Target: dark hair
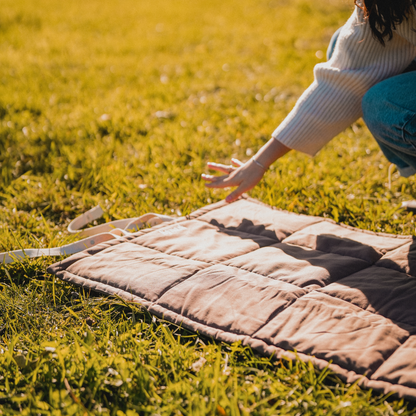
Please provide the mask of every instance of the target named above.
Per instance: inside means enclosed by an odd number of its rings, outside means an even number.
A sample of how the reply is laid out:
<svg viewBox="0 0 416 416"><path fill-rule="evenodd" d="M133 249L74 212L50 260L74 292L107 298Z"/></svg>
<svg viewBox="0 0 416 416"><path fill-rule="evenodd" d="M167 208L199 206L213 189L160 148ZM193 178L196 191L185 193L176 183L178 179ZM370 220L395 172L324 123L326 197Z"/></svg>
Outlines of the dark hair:
<svg viewBox="0 0 416 416"><path fill-rule="evenodd" d="M355 0L355 4L364 11L365 17L370 25L373 35L373 36L379 40L381 44L385 44L384 39L387 38L391 40L393 36L393 30L406 19L407 19L411 11L411 7L416 5L416 0L362 0L362 4Z"/></svg>

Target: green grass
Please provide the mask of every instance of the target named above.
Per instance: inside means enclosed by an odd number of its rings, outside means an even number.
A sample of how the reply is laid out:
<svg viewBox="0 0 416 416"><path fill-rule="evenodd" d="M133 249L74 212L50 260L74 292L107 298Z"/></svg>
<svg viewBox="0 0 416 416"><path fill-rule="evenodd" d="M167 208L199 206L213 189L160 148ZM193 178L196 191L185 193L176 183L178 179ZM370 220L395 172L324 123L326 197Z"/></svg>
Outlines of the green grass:
<svg viewBox="0 0 416 416"><path fill-rule="evenodd" d="M181 216L226 196L226 191L207 191L199 177L207 160L227 162L232 156L245 160L264 143L312 79L312 69L320 60L332 33L344 23L352 9L352 1L273 0L121 1L2 0L0 15L0 250L61 245L75 239L65 232L70 219L100 202L108 220L134 216L150 211ZM86 292L45 274L46 267L57 259L43 258L0 267L0 414L67 415L73 414L150 415L410 415L408 404L345 384L328 372L321 372L301 362L277 361L259 356L243 346L219 344L152 317L136 305ZM416 196L415 182L394 176L391 189L386 185L388 165L361 120L326 146L314 159L292 152L274 165L251 195L271 205L295 212L325 216L364 229L414 235L414 218L399 209L401 201Z"/></svg>

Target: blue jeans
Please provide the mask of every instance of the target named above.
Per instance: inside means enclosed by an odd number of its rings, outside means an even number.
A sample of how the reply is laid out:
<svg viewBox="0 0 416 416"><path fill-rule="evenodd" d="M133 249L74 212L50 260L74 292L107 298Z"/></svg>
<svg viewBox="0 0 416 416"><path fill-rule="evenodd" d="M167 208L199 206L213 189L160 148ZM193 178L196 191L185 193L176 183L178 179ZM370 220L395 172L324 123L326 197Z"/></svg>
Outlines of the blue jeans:
<svg viewBox="0 0 416 416"><path fill-rule="evenodd" d="M411 66L402 74L387 79L370 88L363 98L362 102L363 118L367 126L378 143L386 158L397 167L402 176L408 177L416 173L416 64L414 60ZM341 29L337 29L330 42L327 53L328 60L332 56L339 33Z"/></svg>

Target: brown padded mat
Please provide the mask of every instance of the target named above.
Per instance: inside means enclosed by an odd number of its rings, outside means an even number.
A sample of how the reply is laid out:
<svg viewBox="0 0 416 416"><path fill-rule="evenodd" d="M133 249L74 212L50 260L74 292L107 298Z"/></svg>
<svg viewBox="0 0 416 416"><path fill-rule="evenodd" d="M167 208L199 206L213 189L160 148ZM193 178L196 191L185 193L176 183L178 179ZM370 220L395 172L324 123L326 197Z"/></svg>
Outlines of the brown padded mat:
<svg viewBox="0 0 416 416"><path fill-rule="evenodd" d="M262 353L294 358L293 351L303 360L310 360L319 368L329 367L350 384L358 380L360 385L386 393L395 392L401 397L416 399L416 243L412 237L373 233L338 224L328 219L294 214L272 208L250 198L244 198L230 205L220 202L200 209L188 216L141 231L125 238L104 243L74 255L49 267L48 271L69 282L140 303L153 313L205 335L227 342L241 341Z"/></svg>

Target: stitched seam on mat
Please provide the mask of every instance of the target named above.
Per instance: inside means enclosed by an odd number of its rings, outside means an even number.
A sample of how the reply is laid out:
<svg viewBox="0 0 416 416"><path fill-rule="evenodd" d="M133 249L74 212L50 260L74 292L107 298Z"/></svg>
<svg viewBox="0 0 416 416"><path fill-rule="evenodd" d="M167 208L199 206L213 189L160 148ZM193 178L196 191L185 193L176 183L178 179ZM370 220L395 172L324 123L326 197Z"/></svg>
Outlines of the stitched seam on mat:
<svg viewBox="0 0 416 416"><path fill-rule="evenodd" d="M292 233L286 236L281 240L277 239L273 241L286 244L283 241L297 233L299 233L311 226L317 225L323 222L328 222L350 230L350 231L359 232L369 235L374 235L378 237L402 239L405 240L402 244L390 249L384 248L376 249L381 254L380 258L371 264L375 264L375 263L383 258L386 254L390 252L398 249L406 244L411 241L414 240L412 236L391 235L383 233L377 233L367 230L363 230L340 223L336 223L336 222L330 219L322 218L322 220L315 223L306 225L298 229ZM266 237L259 234L250 233L246 232L241 232L246 234L255 236L259 236L271 239L270 237ZM196 218L197 221L200 221L210 225L212 225L209 221L202 219ZM351 240L369 247L372 247L367 244L360 243L359 241ZM308 247L297 244L292 244L299 247ZM335 234L331 234L335 237L344 238ZM227 229L227 227L221 227L217 225L215 226L219 228ZM298 216L302 214L289 213ZM331 252L321 252L331 254ZM235 230L231 230L234 231L239 232L241 231ZM336 254L343 255L338 253L333 253ZM309 235L315 235L314 233ZM316 236L320 236L317 233ZM348 257L353 257L351 256L345 256ZM359 259L364 261L364 259Z"/></svg>
<svg viewBox="0 0 416 416"><path fill-rule="evenodd" d="M414 328L416 331L416 326L415 326L401 322L395 321L389 318L387 318L382 315L367 310L359 306L340 298L338 298L330 294L319 291L319 289L314 289L306 294L306 295L316 292L314 293L319 293L337 299L337 300L357 308L358 309L373 315L380 316L391 322L395 325L408 332L409 332L409 337L411 331L409 329L403 328L395 323L397 322L407 327ZM262 327L257 330L256 331L252 336L257 339L261 339L255 336L256 333L269 323L270 322L266 322ZM298 300L302 299L305 295L303 295L295 299L295 301L288 307L292 307ZM274 344L269 344L272 345Z"/></svg>
<svg viewBox="0 0 416 416"><path fill-rule="evenodd" d="M66 275L70 275L69 278L66 276L60 276L57 274L58 278L66 282L71 284L75 284L81 287L85 287L91 290L97 291L97 292L105 294L108 296L120 296L116 294L96 287L97 286L104 286L104 288L111 288L119 291L126 295L140 299L140 301L150 304L153 304L154 302L145 299L126 291L127 290L120 289L114 286L98 281L83 277L72 273L65 270L58 273L66 273ZM71 277L82 280L82 283L75 283L70 281ZM95 288L90 284L86 284L87 282L94 283Z"/></svg>
<svg viewBox="0 0 416 416"><path fill-rule="evenodd" d="M399 342L400 346L395 349L391 353L387 355L382 364L381 364L374 370L372 375L374 375L378 369L392 357L396 351L398 351L405 343L410 337L411 335L409 334L405 339L403 342ZM371 380L371 375L369 379Z"/></svg>
<svg viewBox="0 0 416 416"><path fill-rule="evenodd" d="M270 320L267 322L265 322L258 328L256 330L252 335L249 336L253 338L253 339L257 339L262 341L266 343L268 345L265 341L261 339L256 337L255 334L256 334L261 330L268 324L270 323L272 319L276 318L279 314L280 313L292 306L300 299L302 298L309 293L315 292L313 291L310 292L306 293L306 294L294 299L288 306L283 309L278 313ZM272 345L274 344L269 344Z"/></svg>
<svg viewBox="0 0 416 416"><path fill-rule="evenodd" d="M143 244L143 247L147 248L163 254L167 256L171 256L179 258L183 260L199 261L208 265L207 267L198 270L193 273L191 277L200 271L209 269L210 267L217 266L222 266L236 269L240 270L269 279L273 281L278 281L286 284L291 285L306 292L305 295L309 293L316 291L316 289L309 291L295 284L271 277L255 271L249 270L243 267L234 265L224 264L227 262L249 253L253 253L256 251L261 249L262 247L244 254L223 261L219 261L216 263L212 263L202 260L197 260L191 259L174 254L169 254L154 248L145 246ZM99 281L77 275L76 275L64 269L61 270L79 277L96 282L100 282ZM183 283L188 279L184 279L184 280L164 291L163 294L167 293L171 288L178 286ZM353 273L354 274L362 271L373 266L370 265L358 271ZM108 286L114 287L118 289L117 287L110 285ZM304 296L302 294L298 299ZM150 260L149 263L153 263ZM159 298L162 296L160 294ZM353 259L355 258L349 257Z"/></svg>
<svg viewBox="0 0 416 416"><path fill-rule="evenodd" d="M226 265L222 263L218 263L215 265L211 265L208 267L207 268L196 271L193 275L194 275L200 271L204 270L204 271L209 269L211 267L218 266L218 265L232 268L239 269L249 272L248 270L241 269L242 268ZM276 279L273 279L269 277L255 272L250 272L252 273L260 276L270 278L268 279L276 281ZM182 281L176 285L172 287L176 287L185 282L186 281ZM164 294L168 293L171 288L170 288L167 290L162 294ZM159 301L154 302L159 305L157 302ZM294 285L292 285L296 287L298 286ZM160 299L161 295L160 297L157 299Z"/></svg>
<svg viewBox="0 0 416 416"><path fill-rule="evenodd" d="M409 277L415 278L416 276L408 273L404 271L400 270L399 270L385 266L381 265L377 265L378 261L382 260L384 256L375 263L372 265L376 267L382 268L400 273ZM397 264L396 262L395 264Z"/></svg>
<svg viewBox="0 0 416 416"><path fill-rule="evenodd" d="M279 238L274 239L270 237L264 236L260 234L256 234L243 231L240 231L236 229L231 229L228 227L224 227L217 225L215 225L217 227L222 230L229 230L235 232L240 232L250 235L258 237L262 237L267 238L274 241L275 243L273 244L279 243L283 240L277 239ZM215 226L207 220L198 218L197 221L203 222L207 224ZM272 231L274 230L269 230Z"/></svg>
<svg viewBox="0 0 416 416"><path fill-rule="evenodd" d="M404 345L406 341L410 338L411 334L409 333L405 338L403 342L398 341L399 345L397 348L396 348L385 357L387 358L383 358L383 362L379 365L373 370L372 374L375 374L378 369L398 350ZM266 322L262 327L257 330L254 334L250 336L251 338L264 342L266 345L271 346L277 347L276 345L268 343L268 342L263 339L259 338L255 335L257 333L268 324ZM362 375L365 377L369 380L372 380L370 375L370 377L366 376L368 375ZM289 306L293 306L299 298ZM325 361L330 362L322 358L317 358ZM279 347L286 351L288 351L287 350L281 347ZM342 368L339 364L336 365L338 365ZM405 330L408 332L410 331Z"/></svg>
<svg viewBox="0 0 416 416"><path fill-rule="evenodd" d="M352 231L384 238L393 238L406 240L402 244L391 249L377 249L383 252L380 250L390 251L395 250L401 247L405 244L409 242L414 240L413 236L406 236L390 234L377 233L367 230L363 230L350 226L340 223L336 223L329 219L323 218L323 222L329 222L340 227L348 229ZM294 234L302 231L310 226L315 226L321 222L318 222L304 227L296 231L287 238L288 238ZM330 234L339 238L347 238L345 237L334 234ZM318 236L321 234L307 234L310 235L314 235ZM353 241L359 241L350 239Z"/></svg>
<svg viewBox="0 0 416 416"><path fill-rule="evenodd" d="M254 237L258 239L260 238L270 240L270 244L264 246L262 247L267 247L276 244L276 241L280 244L281 240L275 240L269 237L237 230L230 230L236 234L240 234L244 236ZM204 220L198 220L196 221L201 221L211 226L214 231L220 232L227 227L221 227L211 224ZM131 241L137 237L130 238L130 240L121 242L128 242L139 245L145 245L137 242ZM226 233L222 233L232 237L236 237L242 240L249 240L246 238L242 238L238 235L230 235ZM139 238L151 233L149 232L138 236ZM258 244L253 238L249 238L255 243ZM151 231L159 231L159 228ZM173 226L175 224L169 223L168 224ZM194 219L192 219L188 221L196 220ZM129 239L129 236L125 237ZM256 248L252 251L257 250Z"/></svg>
<svg viewBox="0 0 416 416"><path fill-rule="evenodd" d="M255 199L250 197L245 197L244 199L249 202L251 202L261 206L267 207L274 211L277 211L285 213L292 215L308 218L317 218L319 219L332 221L334 220L327 219L323 217L317 216L312 216L304 214L300 214L272 206Z"/></svg>
<svg viewBox="0 0 416 416"><path fill-rule="evenodd" d="M371 263L367 261L360 258L342 254L329 252L324 251L316 249L311 249L310 247L297 245L298 244L286 243L281 241L270 246L266 246L260 247L247 253L239 255L230 259L224 260L220 262L223 263L228 262L239 257L241 257L250 253L254 253L260 249L274 246L277 244L282 244L295 247L303 248L307 248L311 251L318 252L323 254L339 256L345 258L347 257L354 260L358 260L364 262L369 265L358 271L353 273L354 274L360 271L375 265L375 263L382 259L383 256L379 258L376 262ZM287 255L298 260L300 260L293 256ZM319 266L315 266L311 264L311 266L316 267L321 267ZM238 266L234 267L242 268ZM280 249L285 253L284 250ZM276 279L271 278L275 281ZM308 262L307 260L302 260ZM250 270L242 269L248 271ZM370 247L372 246L367 246ZM379 266L382 267L384 266Z"/></svg>
<svg viewBox="0 0 416 416"><path fill-rule="evenodd" d="M221 263L222 262L212 263L208 261L184 257L176 254L170 254L155 248L148 246L144 244L132 243L130 240L130 243L135 245L137 247L141 247L158 252L166 256L170 256L184 260L197 263L198 262L207 264L209 268L209 266L213 266ZM156 265L161 265L160 263L154 262L151 258L150 260L144 259L143 263L150 263ZM90 255L92 256L99 253L94 253L96 254ZM167 267L168 270L171 267ZM67 269L63 269L61 270L65 270Z"/></svg>
<svg viewBox="0 0 416 416"><path fill-rule="evenodd" d="M389 354L388 354L386 359L384 359L382 363L373 369L372 374L373 376L376 372L397 350L403 346L406 341L410 338L410 334L405 340L403 343L399 342L400 346L396 348ZM270 344L264 340L260 338L258 338L253 335L254 336L248 336L250 337L265 343L266 345L277 348L281 348L282 350L292 352L289 350L287 350L282 347L272 344ZM370 380L378 381L380 380L374 379L373 379L367 375L361 375L361 376L366 378L367 380L372 381ZM319 359L328 362L330 365L330 362L323 358L317 357ZM335 364L342 368L342 369L347 370L339 364ZM360 375L353 370L352 371L356 374L360 376ZM308 355L310 354L306 353L300 352L303 354ZM394 384L388 383L392 386ZM314 358L317 355L313 355Z"/></svg>
<svg viewBox="0 0 416 416"><path fill-rule="evenodd" d="M269 247L271 246L258 247L258 248L228 259L214 262L211 262L204 260L193 259L181 256L177 254L169 254L165 252L155 248L141 244L136 244L138 245L158 252L166 255L180 258L184 260L199 261L210 265L210 267L219 265L223 265L225 267L232 267L255 274L260 275L258 276L266 277L272 280L276 281L278 279L271 278L270 276L261 274L253 271L248 270L238 266L228 265L224 263L245 255L249 254L254 253L262 248ZM370 268L373 265L369 265ZM207 268L202 270L206 270L208 267ZM299 286L293 285L297 287Z"/></svg>
<svg viewBox="0 0 416 416"><path fill-rule="evenodd" d="M333 220L327 218L323 218L323 220L327 221L340 226L344 228L350 229L350 230L366 234L380 236L378 237L392 238L399 239L414 240L413 236L407 235L400 235L384 233L372 232L374 231L361 229L346 224L340 223L338 223Z"/></svg>
<svg viewBox="0 0 416 416"><path fill-rule="evenodd" d="M220 260L213 260L211 261L196 259L185 257L178 254L173 254L167 253L156 248L140 243L132 243L144 247L157 251L157 252L176 257L180 258L184 260L191 260L203 262L209 264L213 266L215 265L222 264L223 262L231 260L231 259L245 255L249 253L253 253L258 250L265 247L269 247L277 243L270 244L269 246L265 246L253 249L254 250L249 250L246 252L233 257L228 258L230 259Z"/></svg>
<svg viewBox="0 0 416 416"><path fill-rule="evenodd" d="M258 339L264 342L268 345L272 345L274 344L269 344L265 341L261 339L256 337L255 335L262 329L267 325L268 325L270 321L268 322L266 322L251 335L252 338L253 336L253 339ZM305 295L303 295L298 298L296 298L292 304L288 306L288 308L285 308L285 310L293 306L297 301L305 296ZM311 293L316 292L316 290L312 290L312 291L307 293L306 296L307 294Z"/></svg>
<svg viewBox="0 0 416 416"><path fill-rule="evenodd" d="M413 239L413 238L406 241L402 244L396 247L389 250L387 249L382 249L385 250L385 254L384 252L383 255L379 260L381 260L387 253L398 249L402 247L407 243L414 240ZM408 238L405 236L396 236L399 237L403 237L403 239Z"/></svg>
<svg viewBox="0 0 416 416"><path fill-rule="evenodd" d="M208 266L206 269L196 270L192 273L181 279L181 281L175 284L174 284L167 288L162 291L161 294L158 295L158 299L153 303L157 304L158 300L160 300L160 298L172 289L180 285L199 272L199 271L208 269L209 268L213 266Z"/></svg>
<svg viewBox="0 0 416 416"><path fill-rule="evenodd" d="M267 238L271 239L279 243L283 241L285 239L291 236L296 233L301 231L305 228L309 227L309 226L318 224L324 221L326 219L322 218L322 220L315 223L306 225L303 227L285 236L284 238L280 239L276 238L276 239L269 238L271 237L264 236L261 234L256 234L237 230L237 229L232 230L230 231L241 232L250 235ZM195 219L198 221L203 222L207 224L213 225L212 223L207 220L198 218ZM221 229L229 229L229 228L216 225L215 226ZM291 213L294 215L298 215L300 214L295 214ZM284 235L286 233L280 232ZM268 230L272 232L274 231L272 230Z"/></svg>
<svg viewBox="0 0 416 416"><path fill-rule="evenodd" d="M332 255L346 257L364 262L368 264L368 268L372 266L381 259L384 255L383 253L377 253L382 255L376 260L371 262L362 258L358 257L353 257L355 256L341 254L336 252L326 251L315 249L307 245L302 245L290 242L288 242L282 241L281 244L285 244L291 246L302 248L311 249L309 250L314 251L329 255ZM373 247L366 244L364 244L357 242L358 243L367 247L373 248Z"/></svg>
<svg viewBox="0 0 416 416"><path fill-rule="evenodd" d="M284 239L287 238L297 232L301 231L305 228L309 227L309 226L318 224L324 221L330 221L336 223L332 220L327 219L322 217L310 216L303 214L299 214L284 210L268 205L250 198L242 198L247 201L255 203L258 205L266 207L274 211L280 212L291 215L299 217L316 218L320 220L312 224L308 224L287 235ZM210 212L223 208L225 206L221 206L212 210L202 213L197 216L193 218L186 218L189 220L196 220L201 221L208 224L212 224L209 221L198 218ZM261 236L261 234L246 233L250 235ZM283 240L276 239L276 241L281 242ZM217 227L220 228L228 228L226 227ZM268 238L270 237L265 237Z"/></svg>
<svg viewBox="0 0 416 416"><path fill-rule="evenodd" d="M299 214L268 205L262 202L249 197L243 197L242 199L262 206L267 207L275 211L283 212L292 215L296 216L300 216L310 218L318 218L324 221L341 226L341 227L367 234L381 236L379 237L395 238L400 239L415 240L415 238L409 235L407 236L392 234L375 232L370 230L365 230L361 229L345 224L337 222L331 219L317 216L311 216L303 214ZM199 214L195 219L207 213L224 207L222 205L221 207L215 208L202 214ZM309 224L303 228L296 231L298 232L310 226ZM319 222L315 223L310 225L318 224Z"/></svg>
<svg viewBox="0 0 416 416"><path fill-rule="evenodd" d="M218 261L212 260L214 261L209 261L197 259L188 258L180 255L176 254L167 253L156 248L142 244L138 244L136 245L141 246L155 251L166 255L175 257L179 258L183 260L190 260L197 261L209 264L210 266L214 266L222 263L220 262L222 261Z"/></svg>
<svg viewBox="0 0 416 416"><path fill-rule="evenodd" d="M290 282L287 282L278 278L274 278L269 275L265 275L258 272L249 270L241 266L227 265L229 264L219 263L227 267L233 267L237 269L238 269L264 277L271 279L269 280L284 282L282 283L290 284L301 289L303 289L302 287ZM372 267L374 266L370 264L370 265L359 270L353 273L343 277L331 283L335 283L340 281L346 277L348 277L367 269ZM307 293L309 293L319 289L314 289L311 291ZM310 265L313 267L318 267L320 266L316 266ZM329 285L326 285L322 287L326 287ZM355 258L350 257L350 258L355 259ZM275 269L278 270L280 269Z"/></svg>
<svg viewBox="0 0 416 416"><path fill-rule="evenodd" d="M229 230L236 233L239 233L243 235L264 238L268 240L272 241L272 245L276 244L276 241L281 242L282 241L272 239L272 238L265 236L264 236L257 234L249 233L244 231L234 230ZM218 228L217 232L223 232L221 231L228 228L225 227L220 227L209 223L203 220L197 220L202 222L204 222L212 226L213 227ZM236 237L241 238L237 235L232 235L226 233L222 233L232 237ZM246 240L248 239L242 238L240 239L242 240ZM256 242L255 240L252 241Z"/></svg>
<svg viewBox="0 0 416 416"><path fill-rule="evenodd" d="M207 323L195 317L190 318L190 317L183 315L180 311L179 313L171 309L166 308L166 307L159 303L158 302L160 299L152 304L158 306L178 315L179 316L187 319L200 325L203 325L207 327L226 334L230 334L234 335L248 337L252 337L246 333L242 332L241 333L228 331L218 326L215 326L215 322L211 325L205 324Z"/></svg>
<svg viewBox="0 0 416 416"><path fill-rule="evenodd" d="M277 279L271 277L267 275L262 274L257 272L248 270L242 267L232 265L228 265L221 263L222 266L227 267L233 268L244 271L263 277L267 278L273 281L276 281L291 285L296 287L297 288L301 289L305 290L304 289L292 283L287 282ZM308 292L304 294L306 295L307 294L311 292ZM304 296L304 295L300 296L300 297Z"/></svg>
<svg viewBox="0 0 416 416"><path fill-rule="evenodd" d="M274 207L252 198L243 196L241 199L246 201L252 203L271 209L271 210L280 212L300 217L311 218L317 218L323 220L325 220L334 221L332 220L317 216L311 216L304 214L300 214ZM229 204L225 204L215 208L209 209L191 218L192 215L196 215L193 213L189 214L186 216L188 220L196 219L210 212L212 212L216 210L221 209L228 205ZM193 212L196 212L200 209L197 210Z"/></svg>
<svg viewBox="0 0 416 416"><path fill-rule="evenodd" d="M337 222L331 219L318 216L311 216L303 214L300 214L274 207L257 200L249 197L243 198L248 201L262 206L269 207L270 209L286 213L293 215L298 216L309 218L319 218L323 221L338 225L345 228L350 229L354 231L358 231L366 234L375 235L382 237L395 238L402 239L415 240L416 238L410 235L405 236L401 235L392 234L375 232L370 230L365 230L361 229L345 224ZM296 232L300 231L305 228L310 226L308 225L301 229ZM313 224L314 225L318 223Z"/></svg>
<svg viewBox="0 0 416 416"><path fill-rule="evenodd" d="M116 286L86 277L80 276L66 270L60 272L64 272L72 277L83 280L85 282L91 282L95 284L95 286L99 285L111 288L117 291L121 291L127 295L141 299L143 301L152 305L156 305L158 300L166 293L171 289L179 285L190 278L201 270L194 271L181 280L178 284L172 286L165 290L158 296L156 301L152 301L144 298L138 295ZM88 288L111 296L118 296L117 294L106 292L95 287L91 287L91 285L87 285ZM57 276L62 280L66 281L73 284L70 280L65 277L61 277ZM208 268L212 266L206 267ZM202 270L206 269L201 269Z"/></svg>
<svg viewBox="0 0 416 416"><path fill-rule="evenodd" d="M301 232L305 229L311 226L314 226L320 223L325 222L336 225L354 232L361 232L359 233L370 235L387 238L392 238L401 240L405 240L402 244L391 249L379 249L383 257L386 253L397 249L401 247L410 241L415 240L412 236L407 236L383 233L379 233L368 230L364 230L351 226L342 223L338 223L331 219L320 217L307 216L307 215L290 212L273 207L263 204L267 207L275 211L283 212L295 216L301 216L311 218L318 218L321 220L312 224L308 224L298 229L292 233L288 235L281 240L277 239L275 241L281 242L287 238L294 235L296 233ZM222 206L198 215L199 216L192 218L187 219L190 220L196 220L212 225L209 221L204 219L200 219L199 217L215 210L223 208ZM261 236L261 234L247 233L246 234L257 236ZM228 228L226 227L222 227L216 226L219 228ZM335 237L341 237L334 234ZM263 205L262 202L258 205ZM235 231L239 230L232 230Z"/></svg>
<svg viewBox="0 0 416 416"><path fill-rule="evenodd" d="M373 315L380 316L390 321L397 326L398 326L402 329L409 332L409 333L416 334L416 325L414 325L392 319L380 314L380 313L370 311L366 308L364 308L349 301L339 298L332 294L320 291L320 289L315 289L308 293L310 293L314 292L319 293L326 295L338 300L346 303ZM403 328L402 326L408 327L412 329L415 331L411 331L411 330L407 328ZM359 271L360 272L363 270Z"/></svg>
<svg viewBox="0 0 416 416"><path fill-rule="evenodd" d="M175 311L167 308L160 303L159 302L161 298L160 296L156 301L152 302L153 305L156 305L172 312L182 317L190 320L197 323L198 324L204 325L210 328L221 331L221 332L231 334L238 335L242 335L246 337L252 337L254 340L253 336L254 334L258 332L260 328L261 328L264 327L264 324L259 328L254 331L253 335L249 335L249 334L241 332L242 333L232 332L228 331L219 326L215 326L214 327L215 323L213 325L209 325L205 322L195 317L191 318ZM278 308L279 311L272 319L285 309L287 309L283 306L282 306ZM298 299L297 297L290 302L287 303L292 303L288 306L290 306L295 303ZM276 311L276 310L271 313L272 316Z"/></svg>

